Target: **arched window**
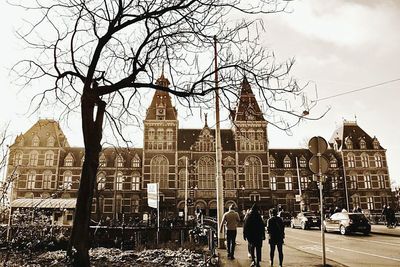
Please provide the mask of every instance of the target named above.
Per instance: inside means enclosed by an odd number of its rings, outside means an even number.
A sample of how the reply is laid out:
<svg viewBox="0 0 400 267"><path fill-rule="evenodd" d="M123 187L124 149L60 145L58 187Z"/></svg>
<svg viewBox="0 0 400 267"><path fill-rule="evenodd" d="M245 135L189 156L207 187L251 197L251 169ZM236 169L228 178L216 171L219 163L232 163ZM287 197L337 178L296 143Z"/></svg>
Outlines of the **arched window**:
<svg viewBox="0 0 400 267"><path fill-rule="evenodd" d="M227 169L225 172L225 188L228 189L234 189L235 187L235 173L233 169Z"/></svg>
<svg viewBox="0 0 400 267"><path fill-rule="evenodd" d="M378 153L374 155L375 165L378 169L379 168L383 167L382 160L382 156Z"/></svg>
<svg viewBox="0 0 400 267"><path fill-rule="evenodd" d="M353 168L355 167L355 155L353 153L349 153L347 156L348 163L348 167Z"/></svg>
<svg viewBox="0 0 400 267"><path fill-rule="evenodd" d="M137 191L141 190L140 189L140 173L138 172L134 172L132 175L132 190Z"/></svg>
<svg viewBox="0 0 400 267"><path fill-rule="evenodd" d="M362 167L368 168L369 167L369 163L368 156L366 153L362 153L361 156L361 161Z"/></svg>
<svg viewBox="0 0 400 267"><path fill-rule="evenodd" d="M140 159L138 155L139 154L135 154L134 158L132 160L132 167L133 167L135 168L140 167Z"/></svg>
<svg viewBox="0 0 400 267"><path fill-rule="evenodd" d="M151 182L154 183L159 183L161 189L162 188L168 188L168 176L169 172L168 167L169 169L169 164L168 159L164 156L160 155L156 156L152 159L150 164L151 166L150 170L151 174Z"/></svg>
<svg viewBox="0 0 400 267"><path fill-rule="evenodd" d="M105 153L101 153L100 157L99 158L99 167L106 167L107 165L107 160L104 154Z"/></svg>
<svg viewBox="0 0 400 267"><path fill-rule="evenodd" d="M72 154L70 153L65 157L64 162L64 166L68 167L72 167L74 164L74 158Z"/></svg>
<svg viewBox="0 0 400 267"><path fill-rule="evenodd" d="M360 149L366 149L366 142L363 138L361 141L360 139Z"/></svg>
<svg viewBox="0 0 400 267"><path fill-rule="evenodd" d="M149 128L148 133L148 139L150 140L154 140L155 138L155 129L153 128Z"/></svg>
<svg viewBox="0 0 400 267"><path fill-rule="evenodd" d="M285 173L285 189L288 190L293 190L292 174L290 172L286 172L288 173Z"/></svg>
<svg viewBox="0 0 400 267"><path fill-rule="evenodd" d="M215 188L215 163L214 159L208 156L204 156L199 159L198 164L198 188L201 189L210 189Z"/></svg>
<svg viewBox="0 0 400 267"><path fill-rule="evenodd" d="M249 129L248 132L248 138L250 141L254 141L255 139L255 131L253 129Z"/></svg>
<svg viewBox="0 0 400 267"><path fill-rule="evenodd" d="M40 140L38 136L36 134L32 139L32 146L37 147L40 145Z"/></svg>
<svg viewBox="0 0 400 267"><path fill-rule="evenodd" d="M17 151L14 156L14 166L22 165L23 157L23 152L19 151Z"/></svg>
<svg viewBox="0 0 400 267"><path fill-rule="evenodd" d="M166 139L169 140L173 140L173 130L170 128L169 127L166 131Z"/></svg>
<svg viewBox="0 0 400 267"><path fill-rule="evenodd" d="M120 168L124 167L124 160L122 156L120 155L119 154L116 158L116 162L114 163L116 163L116 167L122 167Z"/></svg>
<svg viewBox="0 0 400 267"><path fill-rule="evenodd" d="M97 189L100 191L105 189L106 185L106 177L104 173L102 172L98 174L97 179Z"/></svg>
<svg viewBox="0 0 400 267"><path fill-rule="evenodd" d="M38 159L39 153L36 151L31 151L29 157L29 165L32 166L37 166L38 164Z"/></svg>
<svg viewBox="0 0 400 267"><path fill-rule="evenodd" d="M157 131L157 139L160 140L164 140L164 129L160 128L158 128Z"/></svg>
<svg viewBox="0 0 400 267"><path fill-rule="evenodd" d="M183 168L179 171L178 183L178 187L181 189L185 189L186 177L186 170L187 169Z"/></svg>
<svg viewBox="0 0 400 267"><path fill-rule="evenodd" d="M273 156L269 156L269 163L271 168L276 168L276 162Z"/></svg>
<svg viewBox="0 0 400 267"><path fill-rule="evenodd" d="M63 189L70 190L72 187L72 172L70 171L66 171L65 173L64 171L63 178Z"/></svg>
<svg viewBox="0 0 400 267"><path fill-rule="evenodd" d="M33 189L35 188L36 176L36 172L32 170L33 171L29 171L27 175L27 189Z"/></svg>
<svg viewBox="0 0 400 267"><path fill-rule="evenodd" d="M262 173L261 167L261 163L260 159L254 156L249 156L245 161L245 187L251 189L257 189L261 188L261 171Z"/></svg>
<svg viewBox="0 0 400 267"><path fill-rule="evenodd" d="M53 166L54 162L54 152L52 151L47 151L45 154L45 166Z"/></svg>
<svg viewBox="0 0 400 267"><path fill-rule="evenodd" d="M43 189L55 189L55 178L50 170L45 170L43 174Z"/></svg>
<svg viewBox="0 0 400 267"><path fill-rule="evenodd" d="M291 161L291 160L289 156L287 154L284 159L284 167L287 168L291 168L291 164L292 166Z"/></svg>
<svg viewBox="0 0 400 267"><path fill-rule="evenodd" d="M50 147L54 147L55 143L55 138L52 136L50 136L47 140L47 146Z"/></svg>
<svg viewBox="0 0 400 267"><path fill-rule="evenodd" d="M345 144L347 149L353 149L353 143L349 137L346 137L345 140Z"/></svg>

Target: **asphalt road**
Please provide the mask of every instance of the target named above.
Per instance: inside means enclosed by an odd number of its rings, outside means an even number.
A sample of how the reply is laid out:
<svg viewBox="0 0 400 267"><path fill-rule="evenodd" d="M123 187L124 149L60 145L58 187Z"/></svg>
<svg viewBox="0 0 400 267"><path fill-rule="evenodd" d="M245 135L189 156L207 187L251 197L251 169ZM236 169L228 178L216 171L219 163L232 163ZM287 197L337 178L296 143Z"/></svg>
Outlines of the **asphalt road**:
<svg viewBox="0 0 400 267"><path fill-rule="evenodd" d="M400 266L400 237L395 237L370 234L368 237L361 234L355 234L342 236L338 233L325 233L326 254L326 258L347 266ZM322 256L321 231L317 229L306 230L286 228L285 231L286 236L285 241L286 246L312 254Z"/></svg>

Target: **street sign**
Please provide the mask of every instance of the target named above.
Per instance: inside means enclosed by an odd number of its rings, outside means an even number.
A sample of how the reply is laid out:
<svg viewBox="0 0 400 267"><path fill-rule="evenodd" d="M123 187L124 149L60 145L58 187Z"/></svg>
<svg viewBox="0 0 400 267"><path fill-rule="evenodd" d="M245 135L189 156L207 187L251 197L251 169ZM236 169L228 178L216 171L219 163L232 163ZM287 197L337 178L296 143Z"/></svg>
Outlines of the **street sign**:
<svg viewBox="0 0 400 267"><path fill-rule="evenodd" d="M158 183L148 183L147 186L147 190L148 206L154 208L158 208Z"/></svg>
<svg viewBox="0 0 400 267"><path fill-rule="evenodd" d="M323 156L315 156L315 155L310 159L309 164L310 170L315 174L321 174L325 173L328 169L329 164L327 159Z"/></svg>
<svg viewBox="0 0 400 267"><path fill-rule="evenodd" d="M327 149L328 145L325 139L319 136L316 136L311 138L308 144L309 149L311 153L315 155L320 154L324 154Z"/></svg>
<svg viewBox="0 0 400 267"><path fill-rule="evenodd" d="M296 202L300 202L301 200L301 195L297 194L296 193L295 198Z"/></svg>

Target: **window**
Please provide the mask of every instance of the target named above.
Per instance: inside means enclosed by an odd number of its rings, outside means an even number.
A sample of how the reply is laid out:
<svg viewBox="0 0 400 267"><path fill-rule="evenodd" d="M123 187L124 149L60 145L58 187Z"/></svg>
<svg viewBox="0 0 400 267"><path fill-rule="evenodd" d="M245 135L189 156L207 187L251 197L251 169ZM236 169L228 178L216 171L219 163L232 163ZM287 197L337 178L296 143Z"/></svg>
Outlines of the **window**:
<svg viewBox="0 0 400 267"><path fill-rule="evenodd" d="M27 176L27 189L34 189L35 187L36 176L36 172L34 171L30 171Z"/></svg>
<svg viewBox="0 0 400 267"><path fill-rule="evenodd" d="M378 168L381 168L383 166L382 162L382 158L380 154L375 154L374 157L375 162L375 166Z"/></svg>
<svg viewBox="0 0 400 267"><path fill-rule="evenodd" d="M132 190L137 191L141 190L140 189L140 173L138 172L134 172L132 175Z"/></svg>
<svg viewBox="0 0 400 267"><path fill-rule="evenodd" d="M370 174L366 173L365 175L364 173L364 185L366 189L371 189L372 187L371 182L371 178Z"/></svg>
<svg viewBox="0 0 400 267"><path fill-rule="evenodd" d="M104 173L100 173L97 177L97 189L100 191L105 189L106 183L106 177Z"/></svg>
<svg viewBox="0 0 400 267"><path fill-rule="evenodd" d="M105 198L104 201L103 208L103 212L106 213L111 213L113 212L113 208L114 204L113 198Z"/></svg>
<svg viewBox="0 0 400 267"><path fill-rule="evenodd" d="M55 180L51 171L45 171L43 174L43 189L55 189Z"/></svg>
<svg viewBox="0 0 400 267"><path fill-rule="evenodd" d="M360 143L360 149L366 149L366 141L365 140L361 140Z"/></svg>
<svg viewBox="0 0 400 267"><path fill-rule="evenodd" d="M254 141L255 139L255 131L253 129L249 129L248 132L248 138L250 141Z"/></svg>
<svg viewBox="0 0 400 267"><path fill-rule="evenodd" d="M367 154L363 153L361 156L361 161L362 167L367 168L369 167L368 156Z"/></svg>
<svg viewBox="0 0 400 267"><path fill-rule="evenodd" d="M204 156L198 160L198 188L203 189L211 189L215 188L215 163L214 159L208 156Z"/></svg>
<svg viewBox="0 0 400 267"><path fill-rule="evenodd" d="M131 203L131 199L129 198L123 198L122 201L122 213L130 213Z"/></svg>
<svg viewBox="0 0 400 267"><path fill-rule="evenodd" d="M308 188L308 177L304 177L304 176L300 178L301 189L304 190Z"/></svg>
<svg viewBox="0 0 400 267"><path fill-rule="evenodd" d="M373 144L373 148L375 149L379 149L380 145L379 141L376 139L374 139Z"/></svg>
<svg viewBox="0 0 400 267"><path fill-rule="evenodd" d="M349 149L353 149L353 144L349 137L348 136L345 140L346 148Z"/></svg>
<svg viewBox="0 0 400 267"><path fill-rule="evenodd" d="M164 138L164 129L160 128L158 129L157 130L157 139L159 140L163 140Z"/></svg>
<svg viewBox="0 0 400 267"><path fill-rule="evenodd" d="M64 166L68 167L72 167L74 162L74 159L71 153L69 153L66 157L64 161Z"/></svg>
<svg viewBox="0 0 400 267"><path fill-rule="evenodd" d="M135 213L139 213L139 200L135 199L133 199L132 202L132 212Z"/></svg>
<svg viewBox="0 0 400 267"><path fill-rule="evenodd" d="M260 195L258 194L250 194L249 198L250 196L250 201L253 202L259 202L260 200Z"/></svg>
<svg viewBox="0 0 400 267"><path fill-rule="evenodd" d="M151 160L150 165L150 178L152 183L159 183L161 189L162 188L168 188L168 181L169 167L169 163L166 157L164 156L158 155L160 156L156 156Z"/></svg>
<svg viewBox="0 0 400 267"><path fill-rule="evenodd" d="M154 140L155 138L155 129L154 128L150 128L148 131L148 139L150 140Z"/></svg>
<svg viewBox="0 0 400 267"><path fill-rule="evenodd" d="M23 155L24 154L20 151L17 151L14 156L14 164L15 166L22 165Z"/></svg>
<svg viewBox="0 0 400 267"><path fill-rule="evenodd" d="M106 167L107 165L107 161L105 156L103 152L100 156L99 161L99 167Z"/></svg>
<svg viewBox="0 0 400 267"><path fill-rule="evenodd" d="M134 157L132 160L132 167L136 168L139 167L140 167L140 159L138 155L136 153Z"/></svg>
<svg viewBox="0 0 400 267"><path fill-rule="evenodd" d="M124 179L122 172L118 172L116 175L116 190L120 190L119 191L123 189L123 185Z"/></svg>
<svg viewBox="0 0 400 267"><path fill-rule="evenodd" d="M228 189L234 189L235 187L235 177L234 179L235 174L233 169L227 169L225 172L225 188Z"/></svg>
<svg viewBox="0 0 400 267"><path fill-rule="evenodd" d="M299 161L299 165L301 168L305 168L307 166L306 159L305 160L304 156L302 156Z"/></svg>
<svg viewBox="0 0 400 267"><path fill-rule="evenodd" d="M120 168L124 167L124 160L122 156L118 155L116 159L116 166L118 167L122 167Z"/></svg>
<svg viewBox="0 0 400 267"><path fill-rule="evenodd" d="M275 176L271 176L270 187L272 191L277 190L277 183L276 178Z"/></svg>
<svg viewBox="0 0 400 267"><path fill-rule="evenodd" d="M47 146L50 147L54 147L55 142L55 138L52 136L50 136L47 140Z"/></svg>
<svg viewBox="0 0 400 267"><path fill-rule="evenodd" d="M337 190L338 188L338 177L334 176L331 178L331 185L333 190Z"/></svg>
<svg viewBox="0 0 400 267"><path fill-rule="evenodd" d="M373 197L367 197L367 207L369 210L373 210L374 208Z"/></svg>
<svg viewBox="0 0 400 267"><path fill-rule="evenodd" d="M39 155L37 151L33 151L30 153L29 160L29 165L32 166L37 166L38 164L38 155Z"/></svg>
<svg viewBox="0 0 400 267"><path fill-rule="evenodd" d="M350 180L350 189L357 189L357 178L356 174L352 174L349 176Z"/></svg>
<svg viewBox="0 0 400 267"><path fill-rule="evenodd" d="M166 139L169 140L173 140L173 130L169 128L169 129L166 130Z"/></svg>
<svg viewBox="0 0 400 267"><path fill-rule="evenodd" d="M336 157L335 159L332 155L330 162L330 167L333 168L337 168L337 162Z"/></svg>
<svg viewBox="0 0 400 267"><path fill-rule="evenodd" d="M285 175L285 189L288 190L293 190L292 185L292 177L290 173L286 174Z"/></svg>
<svg viewBox="0 0 400 267"><path fill-rule="evenodd" d="M269 158L269 163L271 168L275 168L276 167L276 163L275 159L271 156Z"/></svg>
<svg viewBox="0 0 400 267"><path fill-rule="evenodd" d="M178 184L178 188L183 189L185 189L186 177L186 169L182 169L179 171Z"/></svg>
<svg viewBox="0 0 400 267"><path fill-rule="evenodd" d="M261 160L258 158L254 156L249 156L245 161L245 187L249 189L257 189L261 188L261 175L262 171L261 166Z"/></svg>
<svg viewBox="0 0 400 267"><path fill-rule="evenodd" d="M64 176L63 183L63 189L70 190L72 187L72 173L70 171L66 171L63 176Z"/></svg>
<svg viewBox="0 0 400 267"><path fill-rule="evenodd" d="M54 152L52 151L47 151L45 154L45 166L53 166L54 162Z"/></svg>
<svg viewBox="0 0 400 267"><path fill-rule="evenodd" d="M288 155L286 155L284 159L284 167L287 168L291 168L291 161Z"/></svg>
<svg viewBox="0 0 400 267"><path fill-rule="evenodd" d="M386 188L385 177L383 174L378 174L378 178L379 188L384 189Z"/></svg>
<svg viewBox="0 0 400 267"><path fill-rule="evenodd" d="M355 167L355 158L354 154L350 153L347 155L348 165L348 167L353 168Z"/></svg>
<svg viewBox="0 0 400 267"><path fill-rule="evenodd" d="M34 136L32 140L32 146L37 147L40 145L40 140L38 136Z"/></svg>

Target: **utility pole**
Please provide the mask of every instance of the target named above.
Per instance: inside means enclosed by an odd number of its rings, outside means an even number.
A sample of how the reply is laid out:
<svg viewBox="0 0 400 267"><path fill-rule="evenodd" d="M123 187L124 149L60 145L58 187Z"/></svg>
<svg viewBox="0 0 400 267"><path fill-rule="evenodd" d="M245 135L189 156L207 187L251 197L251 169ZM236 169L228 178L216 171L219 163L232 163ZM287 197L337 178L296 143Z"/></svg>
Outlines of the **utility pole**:
<svg viewBox="0 0 400 267"><path fill-rule="evenodd" d="M221 143L220 126L219 99L218 75L217 52L217 39L214 35L214 41L215 79L215 99L216 121L216 186L217 208L217 229L219 229L222 223L222 219L224 211L223 189L222 170L222 159L221 161L222 153ZM218 248L221 249L225 247L223 234L219 233L218 236Z"/></svg>
<svg viewBox="0 0 400 267"><path fill-rule="evenodd" d="M184 214L184 220L186 226L188 219L188 186L188 157L186 157L185 160L185 197Z"/></svg>

